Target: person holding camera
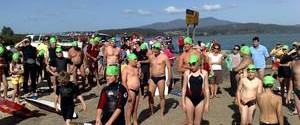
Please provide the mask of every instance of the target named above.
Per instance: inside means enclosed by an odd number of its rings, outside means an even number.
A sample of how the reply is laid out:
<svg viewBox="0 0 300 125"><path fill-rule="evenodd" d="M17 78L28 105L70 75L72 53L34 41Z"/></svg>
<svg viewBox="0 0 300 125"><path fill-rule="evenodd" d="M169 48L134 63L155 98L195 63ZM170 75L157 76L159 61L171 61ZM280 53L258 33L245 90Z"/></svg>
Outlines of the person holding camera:
<svg viewBox="0 0 300 125"><path fill-rule="evenodd" d="M23 96L29 96L29 92L28 85L29 75L31 78L31 89L32 95L35 99L37 95L36 90L36 65L37 49L31 45L31 38L29 37L27 37L20 42L15 45L15 48L22 52L23 56L23 61L24 73L24 77L23 90L25 95Z"/></svg>

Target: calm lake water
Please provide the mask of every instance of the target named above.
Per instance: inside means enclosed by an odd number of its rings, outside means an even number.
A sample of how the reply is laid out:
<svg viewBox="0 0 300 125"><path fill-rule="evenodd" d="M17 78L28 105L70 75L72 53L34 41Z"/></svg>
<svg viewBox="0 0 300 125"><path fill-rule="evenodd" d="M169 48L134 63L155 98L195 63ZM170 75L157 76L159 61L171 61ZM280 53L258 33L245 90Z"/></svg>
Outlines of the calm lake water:
<svg viewBox="0 0 300 125"><path fill-rule="evenodd" d="M221 43L221 46L224 51L224 49L228 50L232 49L233 46L237 44L238 45L245 44L249 46L253 45L252 44L252 39L254 36L258 36L260 38L261 44L267 47L268 51L270 51L273 49L277 42L281 42L283 44L291 46L294 41L300 41L300 34L261 34L257 35L253 34L249 34L245 35L228 35L212 36L206 37L200 36L196 36L196 41L200 41L199 40L204 42L209 41L216 40ZM177 41L178 37L173 37L173 43L176 51L178 51L178 46ZM147 38L146 41L147 41L151 38ZM198 42L193 42L196 43Z"/></svg>

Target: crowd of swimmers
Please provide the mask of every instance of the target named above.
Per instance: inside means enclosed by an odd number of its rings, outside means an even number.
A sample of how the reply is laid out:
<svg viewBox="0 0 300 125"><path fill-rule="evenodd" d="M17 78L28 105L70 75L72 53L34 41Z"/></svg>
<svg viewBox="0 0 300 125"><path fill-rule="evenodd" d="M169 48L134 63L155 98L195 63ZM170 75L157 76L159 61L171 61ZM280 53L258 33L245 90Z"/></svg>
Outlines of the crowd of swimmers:
<svg viewBox="0 0 300 125"><path fill-rule="evenodd" d="M181 101L183 111L186 117L184 124L191 125L199 125L202 121L204 113L208 113L210 105L212 99L218 97L219 86L223 81L223 62L226 62L227 69L230 71L231 93L236 97L235 102L240 112L240 124L245 125L252 124L257 103L260 110L260 124L264 125L273 124L278 124L283 125L283 114L282 105L291 103L292 91L295 93L294 102L296 108L293 114L300 116L300 70L300 42L293 42L293 48L289 50L289 46L278 44L269 54L266 48L260 44L259 37L254 37L251 46L243 45L235 45L231 53L221 53L221 44L215 40L211 42L194 44L193 40L189 37L179 37L178 41L180 52L177 63L175 63L174 50L171 36L168 36L166 41L159 37L155 38L148 42L144 42L144 38L135 34L129 37L126 32L120 41L120 46L117 47L115 38L104 40L99 36L95 35L89 38L88 42L82 47L77 46L80 39L72 41L72 47L68 49L68 55L63 55L63 48L57 44L57 40L55 36L48 36L43 39L43 43L39 44L38 47L32 47L30 38L26 38L15 44L16 50L7 50L4 45L0 45L0 67L1 83L4 89L0 96L7 98L8 83L7 78L9 77L14 89L10 100L18 102L27 97L38 98L36 82L46 79L49 87L56 95L54 101L56 105L60 101L60 106L63 117L67 125L71 124L72 117L75 107L73 98L77 97L82 104L83 110L87 110L87 106L81 94L80 89L85 89L90 88L92 84L101 86L100 79L104 78L105 84L101 91L99 101L96 112L96 125L108 124L123 125L138 124L137 114L138 110L140 96L148 96L149 108L150 114L154 114L154 97L156 88L158 88L161 119L164 119L165 107L165 87L172 88L173 64L177 64L175 70L181 74ZM268 58L272 59L272 70L271 74L265 75L266 61ZM275 95L273 90L277 80L280 84L281 96ZM28 84L30 77L30 88ZM8 55L8 51L13 53ZM22 85L22 91L19 90Z"/></svg>

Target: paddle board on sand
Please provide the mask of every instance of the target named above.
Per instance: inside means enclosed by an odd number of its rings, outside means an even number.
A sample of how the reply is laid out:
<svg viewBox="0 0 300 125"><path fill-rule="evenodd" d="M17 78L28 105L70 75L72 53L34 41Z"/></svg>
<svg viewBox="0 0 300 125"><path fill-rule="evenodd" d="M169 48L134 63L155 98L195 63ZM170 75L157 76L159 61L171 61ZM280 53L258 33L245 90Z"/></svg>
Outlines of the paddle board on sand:
<svg viewBox="0 0 300 125"><path fill-rule="evenodd" d="M168 95L168 91L169 89L167 85L167 80L165 83L165 89L164 94L167 95ZM165 71L166 81L168 78L168 70L166 66ZM159 91L157 86L155 92L155 96L158 96L159 95Z"/></svg>
<svg viewBox="0 0 300 125"><path fill-rule="evenodd" d="M71 122L72 125L94 125L90 123L85 123L77 122Z"/></svg>
<svg viewBox="0 0 300 125"><path fill-rule="evenodd" d="M54 104L54 102L43 100L39 100L27 98L24 100L31 104L39 108L52 112L60 114L60 106L58 103L57 105L59 112L56 111ZM74 119L78 118L78 116L76 112L73 113L73 118L76 118Z"/></svg>
<svg viewBox="0 0 300 125"><path fill-rule="evenodd" d="M0 98L0 111L11 114L23 117L30 117L32 114L31 110L30 110L23 106L19 104L9 100L2 98Z"/></svg>

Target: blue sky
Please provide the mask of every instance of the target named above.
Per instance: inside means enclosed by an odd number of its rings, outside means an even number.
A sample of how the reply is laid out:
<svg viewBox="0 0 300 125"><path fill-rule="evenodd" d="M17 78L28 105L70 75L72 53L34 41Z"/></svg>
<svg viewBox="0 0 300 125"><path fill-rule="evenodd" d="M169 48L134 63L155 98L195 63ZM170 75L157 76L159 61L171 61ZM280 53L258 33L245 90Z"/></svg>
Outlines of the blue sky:
<svg viewBox="0 0 300 125"><path fill-rule="evenodd" d="M5 26L9 26L17 33L45 33L67 31L90 31L102 29L109 29L135 27L150 24L156 22L165 22L180 18L185 19L185 9L190 8L200 11L200 18L207 17L214 17L220 19L238 22L250 22L267 23L287 25L300 24L300 18L299 14L300 10L300 0L218 0L14 0L6 1L2 0L0 6L0 27Z"/></svg>

